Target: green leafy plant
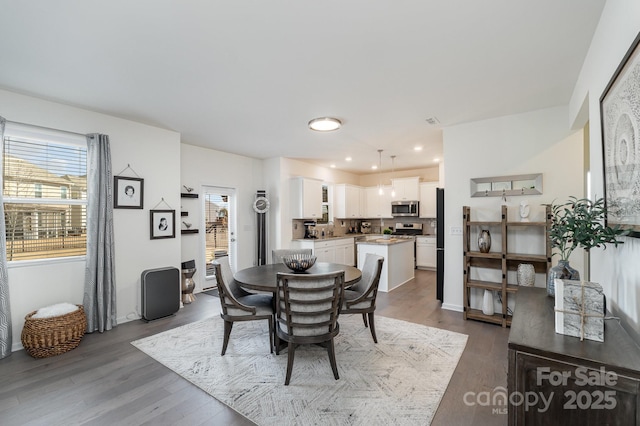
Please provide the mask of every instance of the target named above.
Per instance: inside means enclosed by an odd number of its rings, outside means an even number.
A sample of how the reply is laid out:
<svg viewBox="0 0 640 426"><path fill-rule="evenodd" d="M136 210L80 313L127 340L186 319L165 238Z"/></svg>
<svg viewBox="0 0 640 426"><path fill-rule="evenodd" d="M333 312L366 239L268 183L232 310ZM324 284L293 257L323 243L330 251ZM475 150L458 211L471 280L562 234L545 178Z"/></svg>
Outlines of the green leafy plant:
<svg viewBox="0 0 640 426"><path fill-rule="evenodd" d="M616 245L624 243L616 238L628 233L617 225L613 227L604 226L603 222L607 212L603 198L592 201L586 198L580 199L571 196L568 202L558 205L551 204L552 215L551 226L549 232L549 238L552 247L557 249L562 260L568 260L570 255L575 248L580 247L587 251L594 247L606 247L606 243Z"/></svg>
<svg viewBox="0 0 640 426"><path fill-rule="evenodd" d="M389 235L392 234L392 230L388 228L387 228L383 230L383 234Z"/></svg>

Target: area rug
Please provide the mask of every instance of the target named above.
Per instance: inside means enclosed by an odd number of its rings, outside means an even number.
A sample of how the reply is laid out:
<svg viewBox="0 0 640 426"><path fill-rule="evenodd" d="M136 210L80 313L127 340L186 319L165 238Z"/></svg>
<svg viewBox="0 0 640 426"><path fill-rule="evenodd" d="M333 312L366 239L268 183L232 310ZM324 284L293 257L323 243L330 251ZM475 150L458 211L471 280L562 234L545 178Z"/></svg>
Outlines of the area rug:
<svg viewBox="0 0 640 426"><path fill-rule="evenodd" d="M264 425L429 425L434 415L466 344L467 335L383 317L376 317L377 345L373 342L369 329L364 327L361 315L346 315L340 318L340 332L335 341L339 380L334 379L325 349L318 346L301 346L296 351L290 386L284 386L287 361L286 349L278 355L269 353L268 327L266 321L235 323L225 356L220 356L223 337L223 320L219 317L213 317L132 342L134 346L257 424Z"/></svg>

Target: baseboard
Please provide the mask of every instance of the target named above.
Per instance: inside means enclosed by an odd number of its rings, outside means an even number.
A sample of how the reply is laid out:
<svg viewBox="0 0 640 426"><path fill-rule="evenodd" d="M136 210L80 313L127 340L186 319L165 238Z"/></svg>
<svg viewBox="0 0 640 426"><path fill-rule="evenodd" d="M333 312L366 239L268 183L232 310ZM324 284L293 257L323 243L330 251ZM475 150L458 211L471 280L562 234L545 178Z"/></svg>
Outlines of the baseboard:
<svg viewBox="0 0 640 426"><path fill-rule="evenodd" d="M456 305L444 303L443 302L442 307L443 309L460 312L463 312L463 307L460 305Z"/></svg>

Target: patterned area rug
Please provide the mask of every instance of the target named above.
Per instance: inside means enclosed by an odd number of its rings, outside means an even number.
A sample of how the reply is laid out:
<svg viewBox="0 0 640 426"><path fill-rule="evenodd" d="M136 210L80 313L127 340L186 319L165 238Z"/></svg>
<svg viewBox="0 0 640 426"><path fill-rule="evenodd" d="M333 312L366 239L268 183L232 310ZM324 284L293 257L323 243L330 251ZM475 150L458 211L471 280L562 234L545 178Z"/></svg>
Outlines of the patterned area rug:
<svg viewBox="0 0 640 426"><path fill-rule="evenodd" d="M369 329L364 327L360 314L340 317L340 332L335 341L339 380L334 380L326 350L318 346L301 346L296 351L290 386L284 386L288 351L281 351L279 356L269 353L267 321L235 323L225 357L220 356L223 336L222 318L214 317L132 342L134 346L259 425L426 425L430 424L466 344L466 335L383 317L376 317L378 344L374 344Z"/></svg>

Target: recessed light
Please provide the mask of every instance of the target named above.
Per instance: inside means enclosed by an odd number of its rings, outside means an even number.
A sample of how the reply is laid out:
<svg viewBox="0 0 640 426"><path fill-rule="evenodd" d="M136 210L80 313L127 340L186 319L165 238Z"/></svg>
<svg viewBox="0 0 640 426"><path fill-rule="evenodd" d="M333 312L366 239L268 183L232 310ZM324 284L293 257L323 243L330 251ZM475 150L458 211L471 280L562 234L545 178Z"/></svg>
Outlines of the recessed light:
<svg viewBox="0 0 640 426"><path fill-rule="evenodd" d="M377 165L373 165L372 164L371 169L375 170L379 167Z"/></svg>
<svg viewBox="0 0 640 426"><path fill-rule="evenodd" d="M331 164L330 167L332 168L336 168L336 165L335 164Z"/></svg>
<svg viewBox="0 0 640 426"><path fill-rule="evenodd" d="M347 157L346 156L345 161L350 162L352 161L352 157Z"/></svg>
<svg viewBox="0 0 640 426"><path fill-rule="evenodd" d="M340 128L342 124L340 120L336 118L330 117L323 117L317 118L311 120L308 124L309 128L315 131L325 132L332 131L336 130Z"/></svg>
<svg viewBox="0 0 640 426"><path fill-rule="evenodd" d="M436 162L440 162L440 159L438 158L434 158L433 161Z"/></svg>
<svg viewBox="0 0 640 426"><path fill-rule="evenodd" d="M415 151L417 152L422 151L423 147L421 146L415 146L414 148L414 152Z"/></svg>

